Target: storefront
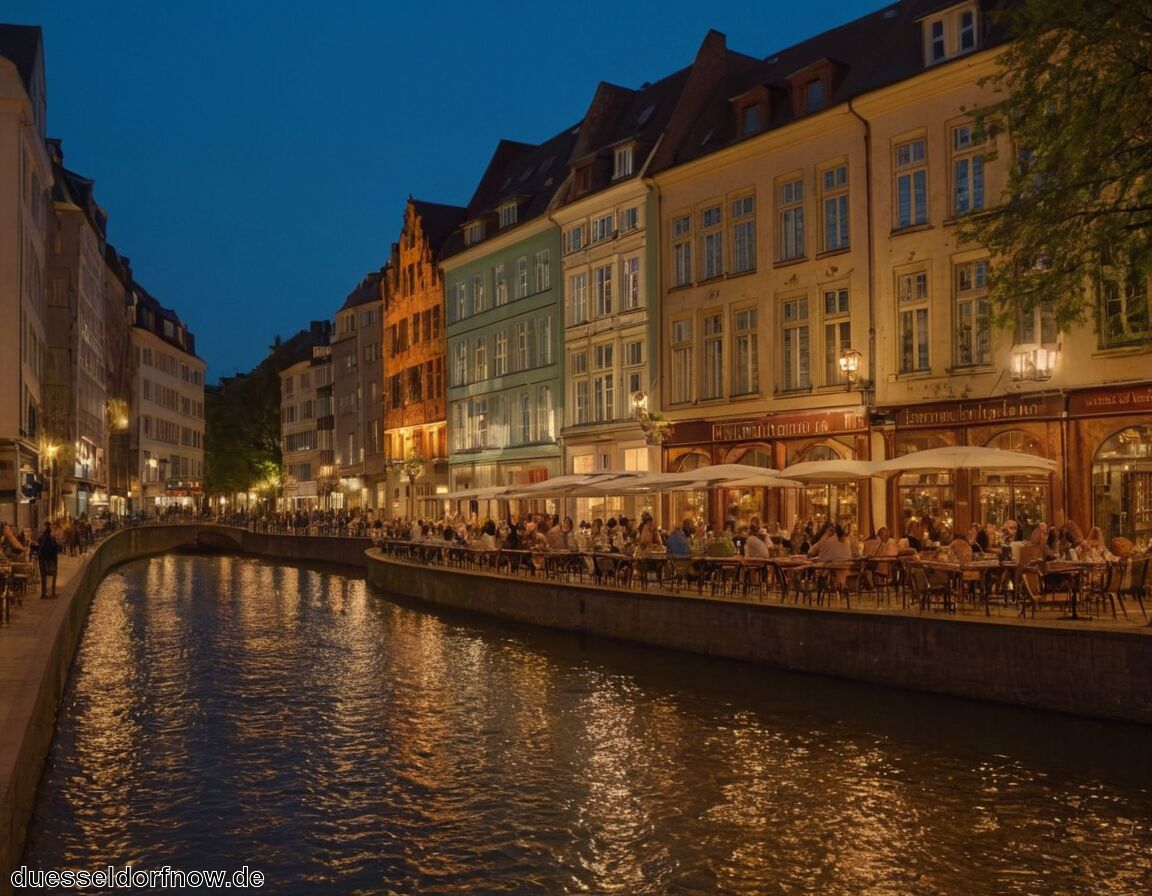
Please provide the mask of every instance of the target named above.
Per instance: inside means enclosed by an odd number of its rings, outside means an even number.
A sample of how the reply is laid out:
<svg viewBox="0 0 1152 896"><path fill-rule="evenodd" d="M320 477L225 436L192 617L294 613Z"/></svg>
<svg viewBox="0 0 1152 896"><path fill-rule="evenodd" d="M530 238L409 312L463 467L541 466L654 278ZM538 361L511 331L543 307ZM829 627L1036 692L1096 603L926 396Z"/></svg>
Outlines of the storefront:
<svg viewBox="0 0 1152 896"><path fill-rule="evenodd" d="M677 472L717 463L737 463L778 470L801 461L867 457L867 420L862 408L854 407L841 410L761 417L753 420L716 422L692 421L677 424L674 436L665 443L665 470ZM711 497L701 492L673 492L668 499L671 505L669 519L677 521L689 515L715 526L746 524L754 515L766 524L777 522L786 529L810 521L818 527L826 520L857 526L866 510L867 498L860 496L854 481L810 485L801 489L713 488Z"/></svg>
<svg viewBox="0 0 1152 896"><path fill-rule="evenodd" d="M1152 539L1152 384L1120 388L1084 390L1070 394L1068 400L1069 427L1068 468L1081 473L1069 477L1071 516L1082 524L1099 525L1107 541L1115 537L1126 537L1139 547L1147 547Z"/></svg>
<svg viewBox="0 0 1152 896"><path fill-rule="evenodd" d="M929 520L934 531L963 532L973 523L1002 525L1007 519L1016 519L1025 535L1039 522L1064 522L1063 473L1005 475L992 470L959 469L902 473L890 481L888 525L903 534L913 522ZM894 423L882 427L886 456L899 457L918 451L949 446L970 445L1012 450L1059 461L1063 454L1064 399L1060 394L1032 394L987 400L927 404L895 411Z"/></svg>

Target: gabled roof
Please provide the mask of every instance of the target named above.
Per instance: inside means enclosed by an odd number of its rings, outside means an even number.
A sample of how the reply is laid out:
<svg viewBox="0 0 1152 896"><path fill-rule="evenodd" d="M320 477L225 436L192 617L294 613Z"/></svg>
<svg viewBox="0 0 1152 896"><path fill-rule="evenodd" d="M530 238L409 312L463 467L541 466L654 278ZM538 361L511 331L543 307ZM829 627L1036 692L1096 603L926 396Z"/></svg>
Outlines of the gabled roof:
<svg viewBox="0 0 1152 896"><path fill-rule="evenodd" d="M511 199L518 199L517 226L546 213L553 197L567 175L567 166L581 126L578 122L537 146L503 140L499 144L467 208L464 223L494 215L499 207ZM458 229L447 240L441 253L442 258L457 254L465 248L462 229Z"/></svg>
<svg viewBox="0 0 1152 896"><path fill-rule="evenodd" d="M769 55L752 66L733 71L720 82L667 166L684 163L727 147L740 139L730 100L760 86L773 93L769 120L760 132L773 130L798 120L790 101L792 86L789 77L827 59L836 67L837 78L823 108L831 108L856 97L915 76L925 71L921 18L957 5L960 0L899 0L874 12ZM992 46L1005 41L1004 31L984 16L982 46ZM985 11L1001 4L1002 0L977 0Z"/></svg>
<svg viewBox="0 0 1152 896"><path fill-rule="evenodd" d="M420 215L422 230L434 254L438 252L448 238L464 220L466 211L463 207L429 202L409 197L414 209Z"/></svg>
<svg viewBox="0 0 1152 896"><path fill-rule="evenodd" d="M387 268L382 268L381 270L367 274L364 278L348 296L345 302L340 309L342 311L363 305L382 300L381 282L385 276Z"/></svg>
<svg viewBox="0 0 1152 896"><path fill-rule="evenodd" d="M48 139L47 143L52 154L54 180L51 193L54 202L69 203L80 209L85 215L92 226L102 237L106 237L107 227L107 213L96 203L94 192L94 180L82 176L66 168L63 164L64 156L61 141L57 139Z"/></svg>

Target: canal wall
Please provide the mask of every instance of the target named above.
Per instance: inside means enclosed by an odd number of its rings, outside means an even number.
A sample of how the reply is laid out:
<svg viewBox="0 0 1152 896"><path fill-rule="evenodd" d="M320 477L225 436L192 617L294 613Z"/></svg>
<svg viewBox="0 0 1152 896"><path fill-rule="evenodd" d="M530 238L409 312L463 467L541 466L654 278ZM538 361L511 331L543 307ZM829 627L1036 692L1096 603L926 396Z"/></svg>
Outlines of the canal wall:
<svg viewBox="0 0 1152 896"><path fill-rule="evenodd" d="M0 639L4 654L0 659L7 667L0 730L0 894L12 893L10 874L19 865L43 767L52 743L56 716L92 599L102 579L117 565L146 556L162 554L198 542L202 548L238 550L288 562L336 563L365 571L371 539L262 534L224 525L179 525L147 525L119 530L106 537L83 561L77 574L60 582L57 601L41 602L34 592L24 596L29 609L35 603L37 614L17 610L14 621Z"/></svg>
<svg viewBox="0 0 1152 896"><path fill-rule="evenodd" d="M828 609L777 603L728 600L689 593L678 595L599 589L594 586L441 567L429 568L386 556L375 550L369 552L368 581L386 592L520 622L726 658L904 688L1142 724L1152 724L1152 629L1118 631L1094 629L1084 622L973 618Z"/></svg>

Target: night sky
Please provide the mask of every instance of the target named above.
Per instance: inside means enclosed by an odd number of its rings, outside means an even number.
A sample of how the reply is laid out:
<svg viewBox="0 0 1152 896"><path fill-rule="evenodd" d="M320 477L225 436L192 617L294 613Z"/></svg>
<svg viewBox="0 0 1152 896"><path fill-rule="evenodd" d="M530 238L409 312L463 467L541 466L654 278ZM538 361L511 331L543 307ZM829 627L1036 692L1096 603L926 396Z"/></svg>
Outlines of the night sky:
<svg viewBox="0 0 1152 896"><path fill-rule="evenodd" d="M882 7L880 0L840 0L814 5L719 0L652 5L554 3L520 7L474 3L395 3L388 0L340 0L327 4L241 0L7 0L0 9L0 21L42 26L46 48L49 136L62 138L67 168L96 181L96 198L109 215L109 239L131 261L137 281L190 324L211 382L259 363L277 334L287 337L314 319L331 318L364 274L382 267L399 232L406 197L465 205L501 137L537 143L580 119L601 79L636 89L690 63L709 27L724 32L733 50L760 57Z"/></svg>

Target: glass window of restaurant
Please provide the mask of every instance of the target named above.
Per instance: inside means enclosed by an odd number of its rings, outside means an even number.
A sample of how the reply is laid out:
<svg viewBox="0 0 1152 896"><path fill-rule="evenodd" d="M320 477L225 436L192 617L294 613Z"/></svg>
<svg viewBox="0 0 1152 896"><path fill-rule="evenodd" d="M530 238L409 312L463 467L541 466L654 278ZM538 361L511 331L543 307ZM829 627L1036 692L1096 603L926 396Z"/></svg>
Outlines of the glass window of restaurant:
<svg viewBox="0 0 1152 896"><path fill-rule="evenodd" d="M1048 520L1049 488L1047 476L1000 475L992 471L980 471L974 479L978 512L975 522L990 523L1002 528L1006 520L1013 519L1018 523L1021 537L1028 537L1036 524ZM1044 456L1040 443L1036 438L1022 431L1013 430L998 434L988 441L987 447Z"/></svg>
<svg viewBox="0 0 1152 896"><path fill-rule="evenodd" d="M707 492L702 490L674 490L669 492L670 512L668 519L668 527L678 526L687 518L693 519L699 531L707 524L713 524L716 522L708 519L708 511ZM709 464L709 457L705 454L693 451L678 458L670 467L670 472L683 472L698 469Z"/></svg>
<svg viewBox="0 0 1152 896"><path fill-rule="evenodd" d="M1146 550L1152 542L1152 425L1140 424L1127 427L1106 438L1094 456L1092 470L1093 484L1094 524L1100 527L1106 539L1123 536L1132 540L1138 551Z"/></svg>
<svg viewBox="0 0 1152 896"><path fill-rule="evenodd" d="M811 482L800 491L800 505L796 511L800 525L811 522L813 531L817 531L828 520L843 526L854 526L858 518L858 484L854 481L830 481L825 483ZM844 459L848 452L830 444L815 444L803 449L790 461L790 465L794 463Z"/></svg>
<svg viewBox="0 0 1152 896"><path fill-rule="evenodd" d="M733 520L737 529L748 524L754 515L763 523L768 522L765 518L766 488L742 488L740 489L724 489L724 504L726 511L726 520ZM771 457L765 448L750 448L731 462L767 469L771 469Z"/></svg>

